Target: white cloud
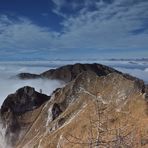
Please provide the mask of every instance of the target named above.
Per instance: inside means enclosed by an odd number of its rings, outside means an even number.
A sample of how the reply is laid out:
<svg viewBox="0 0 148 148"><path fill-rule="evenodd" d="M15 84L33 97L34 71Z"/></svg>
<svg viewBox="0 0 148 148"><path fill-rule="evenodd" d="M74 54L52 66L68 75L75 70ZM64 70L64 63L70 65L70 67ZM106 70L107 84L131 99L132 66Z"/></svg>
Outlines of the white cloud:
<svg viewBox="0 0 148 148"><path fill-rule="evenodd" d="M54 2L55 8L53 10L54 13L63 17L66 18L66 15L65 14L61 12L61 8L66 5L66 0L52 0L53 4Z"/></svg>
<svg viewBox="0 0 148 148"><path fill-rule="evenodd" d="M67 45L63 44L63 46L73 47L94 48L114 48L147 48L148 34L144 33L138 34L131 34L130 32L137 29L141 28L144 23L144 19L146 19L148 15L148 2L144 2L133 4L132 6L128 5L126 5L125 1L121 0L120 1L116 0L114 3L110 4L103 3L102 1L96 3L97 9L96 9L92 11L88 11L85 6L85 8L80 10L80 14L77 16L71 16L64 21L63 24L65 27L65 31L63 35L61 35L61 45L65 39L67 42Z"/></svg>
<svg viewBox="0 0 148 148"><path fill-rule="evenodd" d="M24 49L31 50L35 50L46 49L52 46L52 44L51 39L53 42L53 40L57 33L53 32L52 32L48 29L44 27L39 27L39 26L32 23L29 19L19 17L17 21L15 21L9 18L5 15L1 15L3 16L0 16L0 40L1 50L7 51L7 49L10 51L9 49L17 50L20 52L24 52L23 48Z"/></svg>
<svg viewBox="0 0 148 148"><path fill-rule="evenodd" d="M66 48L71 49L81 48L102 49L135 49L133 48L142 49L148 49L148 27L147 29L148 21L148 1L144 0L143 1L139 0L115 0L110 3L105 2L105 0L92 0L94 1L87 0L83 0L79 3L76 1L69 2L65 0L52 0L56 7L52 10L58 15L63 16L63 20L64 21L60 22L63 27L60 32L54 32L52 29L38 26L28 19L20 17L14 20L5 15L0 15L0 40L1 50L0 54L5 54L7 53L12 54L17 51L21 53L28 52L46 50L62 49ZM76 10L76 13L66 13L66 9L71 9ZM136 30L140 30L141 28L141 32L137 33L136 34ZM62 12L63 8L65 8L65 12Z"/></svg>
<svg viewBox="0 0 148 148"><path fill-rule="evenodd" d="M36 88L34 89L39 92L41 88L44 94L51 95L52 92L57 88L63 87L64 83L65 84L63 81L44 79L39 79L21 80L13 77L19 73L24 72L40 73L44 71L49 69L50 68L43 65L45 64L42 63L36 62L38 63L28 62L29 63L25 62L20 63L18 62L13 62L15 63L9 62L11 63L0 63L0 84L1 82L0 89L0 94L1 92L0 101L0 106L1 106L4 100L9 94L13 93L18 89L25 86L30 86ZM33 65L34 64L36 65ZM41 67L40 65L41 64Z"/></svg>
<svg viewBox="0 0 148 148"><path fill-rule="evenodd" d="M65 5L66 1L64 0L52 0L53 2L60 11L61 7Z"/></svg>

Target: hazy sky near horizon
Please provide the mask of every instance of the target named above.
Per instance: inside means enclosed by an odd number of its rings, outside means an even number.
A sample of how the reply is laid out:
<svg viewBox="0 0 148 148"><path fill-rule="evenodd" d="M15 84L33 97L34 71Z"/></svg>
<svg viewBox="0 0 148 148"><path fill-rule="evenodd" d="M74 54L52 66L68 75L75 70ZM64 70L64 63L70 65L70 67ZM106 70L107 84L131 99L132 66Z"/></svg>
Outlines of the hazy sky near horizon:
<svg viewBox="0 0 148 148"><path fill-rule="evenodd" d="M60 58L64 59L71 58L137 58L148 57L148 0L0 0L0 60L46 60Z"/></svg>

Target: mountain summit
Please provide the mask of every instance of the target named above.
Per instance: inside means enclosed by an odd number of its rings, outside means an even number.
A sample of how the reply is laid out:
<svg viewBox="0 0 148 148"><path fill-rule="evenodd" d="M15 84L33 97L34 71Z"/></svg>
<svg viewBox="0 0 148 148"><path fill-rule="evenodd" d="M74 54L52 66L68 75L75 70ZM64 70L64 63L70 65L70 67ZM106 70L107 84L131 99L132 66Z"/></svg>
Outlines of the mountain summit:
<svg viewBox="0 0 148 148"><path fill-rule="evenodd" d="M57 79L66 82L66 85L62 88L57 89L49 96L36 92L34 88L28 86L21 88L14 93L8 96L1 107L1 121L6 130L5 135L6 142L12 147L17 148L62 148L60 147L69 148L73 147L77 148L88 147L94 148L95 147L107 148L105 147L114 148L120 147L131 148L139 148L141 147L146 148L148 145L148 117L147 94L147 87L142 80L120 72L106 66L98 64L76 64L74 65L69 65L47 71L39 75L24 73L17 75L22 79L39 78Z"/></svg>

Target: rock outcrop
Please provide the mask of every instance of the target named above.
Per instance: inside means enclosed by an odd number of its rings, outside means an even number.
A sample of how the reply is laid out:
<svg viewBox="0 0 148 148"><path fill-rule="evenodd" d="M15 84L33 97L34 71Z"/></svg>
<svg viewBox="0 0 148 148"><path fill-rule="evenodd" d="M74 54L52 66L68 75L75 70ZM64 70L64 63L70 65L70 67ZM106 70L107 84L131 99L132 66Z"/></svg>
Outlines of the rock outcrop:
<svg viewBox="0 0 148 148"><path fill-rule="evenodd" d="M25 147L34 148L39 147L46 148L58 148L62 147L67 148L73 147L77 148L86 147L94 147L98 146L103 147L126 147L145 148L148 146L147 142L148 138L147 132L148 116L147 112L148 108L147 103L143 97L147 90L147 86L145 86L143 81L126 74L124 74L113 69L99 64L76 64L62 67L54 70L50 70L38 76L43 78L58 79L63 80L68 83L62 88L57 89L52 93L51 97L39 93L30 87L25 87L20 89L14 94L8 96L4 102L1 109L1 115L3 123L7 127L6 136L7 140L11 143L12 147L17 148L27 148Z"/></svg>
<svg viewBox="0 0 148 148"><path fill-rule="evenodd" d="M42 73L41 76L44 77L51 79L57 79L62 80L68 82L72 81L73 80L81 73L87 71L91 71L95 73L99 76L103 76L113 72L119 72L117 71L116 70L106 66L99 64L78 64L80 63L77 64L64 66L57 69L52 69L48 71Z"/></svg>
<svg viewBox="0 0 148 148"><path fill-rule="evenodd" d="M28 111L34 110L35 109L42 105L43 103L50 99L50 97L44 94L42 94L38 92L36 92L34 88L27 86L24 87L19 89L13 94L10 94L5 100L1 108L1 114L3 115L4 113L9 111L14 113L15 114L22 114Z"/></svg>
<svg viewBox="0 0 148 148"><path fill-rule="evenodd" d="M128 74L125 74L107 66L100 64L95 64L97 63L91 64L84 64L76 63L78 64L70 65L62 66L62 67L55 69L51 69L42 73L38 75L37 74L21 73L17 76L21 79L32 79L41 78L54 79L61 80L65 82L69 82L75 79L80 73L84 72L89 71L93 72L99 76L105 76L109 74L110 73L117 73L122 75L126 78L130 80L135 81L140 88L142 88L142 92L145 92L145 86L143 81L139 79Z"/></svg>
<svg viewBox="0 0 148 148"><path fill-rule="evenodd" d="M32 111L34 115L33 119L34 118L35 120L35 114L38 114L36 109L38 108L44 103L50 99L50 96L36 92L34 88L27 86L24 87L19 89L13 94L10 94L5 100L1 107L1 111L0 109L1 115L1 119L3 123L3 127L4 125L6 128L6 135L7 141L9 144L13 144L19 139L20 135L21 132L25 132L31 125L28 121L28 124L27 121L22 121L24 120L23 117L26 113L31 114ZM27 117L29 121L29 118L31 119L32 117Z"/></svg>
<svg viewBox="0 0 148 148"><path fill-rule="evenodd" d="M21 79L34 79L42 77L41 76L36 74L26 73L21 73L16 76L19 77Z"/></svg>
<svg viewBox="0 0 148 148"><path fill-rule="evenodd" d="M148 102L148 84L146 85L145 86L145 97L147 100Z"/></svg>
<svg viewBox="0 0 148 148"><path fill-rule="evenodd" d="M102 137L100 138L104 143L105 147L107 147L107 141L112 141L110 144L115 147L116 143L114 140L120 138L115 134L118 129L122 127L121 133L119 133L122 138L124 137L125 143L121 146L125 147L127 142L129 147L133 144L135 144L138 140L140 148L142 139L147 139L146 131L148 130L146 126L148 122L147 112L146 114L147 105L145 101L142 96L141 90L135 81L130 80L121 75L117 73L112 73L105 76L98 77L95 72L81 72L74 80L69 83L63 88L59 89L53 93L52 97L46 104L40 115L29 131L17 145L16 148L29 147L35 147L52 148L60 146L66 148L75 147L79 148L83 147L84 142L86 144L86 148L90 144L88 140L90 136L90 130L93 130L94 142L92 142L94 147L96 146L95 140L97 140L97 136L98 128L96 124L101 124L94 122L99 122L104 123L104 125L100 125L99 129ZM132 135L134 140L130 143L130 138ZM57 112L55 118L53 118L54 112L52 111ZM33 136L35 138L28 143L28 139L32 139ZM136 139L137 135L141 137L140 139ZM139 129L142 135L138 135ZM110 134L110 129L114 130ZM148 145L146 143L143 147Z"/></svg>
<svg viewBox="0 0 148 148"><path fill-rule="evenodd" d="M21 73L18 75L19 78L24 79L41 78L56 79L61 80L67 82L69 82L73 80L82 72L87 71L91 71L95 73L99 76L107 75L108 74L114 72L121 73L116 70L112 68L99 64L84 64L76 63L78 64L70 65L62 66L62 67L55 69L51 69L38 75L37 74Z"/></svg>

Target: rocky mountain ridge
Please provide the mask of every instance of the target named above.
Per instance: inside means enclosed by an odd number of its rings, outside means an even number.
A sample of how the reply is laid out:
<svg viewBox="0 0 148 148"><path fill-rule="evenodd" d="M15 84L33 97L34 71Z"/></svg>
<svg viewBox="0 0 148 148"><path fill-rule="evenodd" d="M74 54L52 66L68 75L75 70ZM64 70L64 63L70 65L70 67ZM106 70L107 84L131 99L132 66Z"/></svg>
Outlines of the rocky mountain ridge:
<svg viewBox="0 0 148 148"><path fill-rule="evenodd" d="M69 82L75 79L79 73L80 74L82 72L87 71L91 71L95 72L98 76L101 76L106 75L112 72L115 72L120 73L120 72L112 68L99 64L93 63L95 64L83 64L77 63L73 65L69 65L63 66L59 68L55 69L51 69L40 74L23 73L18 74L17 76L21 79L30 79L35 78L33 79L39 78L43 78L54 79L61 80L67 82Z"/></svg>
<svg viewBox="0 0 148 148"><path fill-rule="evenodd" d="M135 77L128 74L123 73L107 66L100 64L95 63L93 64L83 64L77 63L73 65L69 65L63 66L59 68L55 69L51 69L40 74L22 73L18 74L17 77L21 79L34 79L38 78L53 79L65 81L66 83L71 81L75 79L80 73L87 71L91 71L95 73L99 76L104 76L110 73L112 73L114 72L122 75L128 79L133 80L131 81L136 81L138 83L139 87L143 87L143 89L145 89L145 86L143 81ZM143 90L144 93L145 90Z"/></svg>
<svg viewBox="0 0 148 148"><path fill-rule="evenodd" d="M87 147L91 145L94 147L98 145L101 147L116 147L116 145L124 147L147 147L148 131L147 125L148 121L147 114L148 107L146 102L147 90L147 86L145 86L143 81L105 66L97 64L76 64L62 67L54 70L50 70L39 75L21 74L17 75L22 79L35 78L39 77L63 80L68 83L64 87L56 90L49 96L36 92L32 87L24 87L20 89L13 94L8 96L1 107L1 118L3 123L6 127L6 137L8 144L15 148L33 148L37 147L48 148L62 147L66 148L75 147ZM120 130L119 124L124 128ZM120 135L116 134L117 129ZM109 129L113 129L111 134ZM133 139L130 139L131 135L133 135ZM99 134L101 138L97 138ZM121 140L118 136L121 135ZM140 134L138 133L140 128Z"/></svg>

